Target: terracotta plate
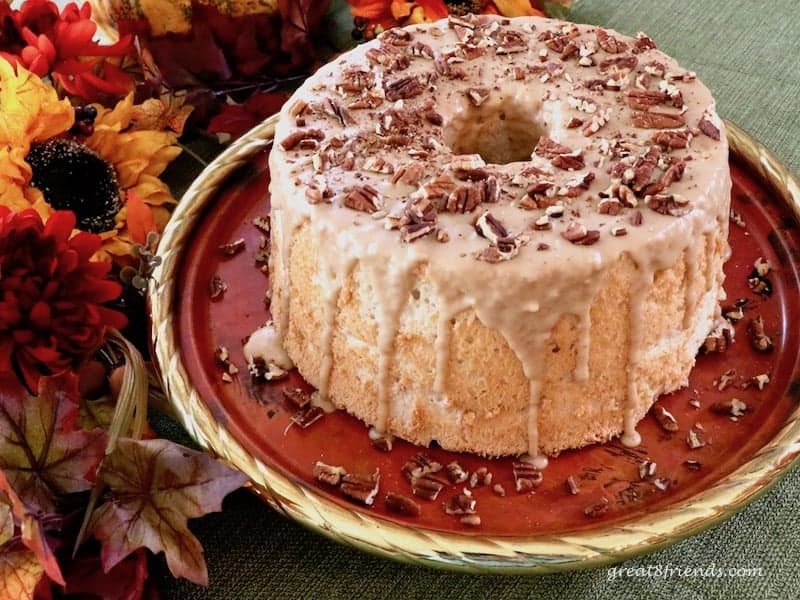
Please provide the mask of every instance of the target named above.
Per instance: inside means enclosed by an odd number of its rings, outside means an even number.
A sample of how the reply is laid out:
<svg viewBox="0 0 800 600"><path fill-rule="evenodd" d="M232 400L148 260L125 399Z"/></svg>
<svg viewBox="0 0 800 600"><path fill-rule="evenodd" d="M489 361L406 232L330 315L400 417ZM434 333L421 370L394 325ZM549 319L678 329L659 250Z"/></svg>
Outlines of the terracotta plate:
<svg viewBox="0 0 800 600"><path fill-rule="evenodd" d="M736 340L726 352L699 357L688 388L658 400L677 419L678 431L667 432L651 414L639 425L643 445L630 450L615 442L567 452L552 460L536 493L516 493L511 459L490 460L397 442L388 454L372 447L364 424L339 410L304 428L292 423L296 409L284 399L283 388L308 387L296 371L281 382L253 386L242 353L242 340L270 317L264 299L268 278L255 262L263 234L251 222L269 212L267 157L274 125L271 120L243 137L204 172L182 200L159 246L164 259L149 293L154 352L176 414L199 443L246 473L266 500L286 514L338 540L404 560L476 570L542 572L614 562L673 543L727 517L767 489L800 453L800 426L797 403L800 393L800 331L796 326L799 314L800 232L797 219L800 197L797 182L769 152L730 123L733 207L744 225L731 224L732 257L726 265L728 302L741 304L744 316L735 324ZM435 501L418 500L423 514L412 518L388 512L384 500L389 491L411 496L410 485L401 472L404 464L422 451L443 465L456 461L468 472L484 467L492 474L491 484L474 488L481 525L466 525L443 511L443 503L463 489L464 485L446 485ZM372 508L347 500L338 490L313 480L312 467L317 459L365 475L380 471L380 492ZM750 346L748 322L760 316L775 348L762 354ZM759 256L774 267L766 277L772 294L755 293L747 282ZM239 373L226 383L214 356L217 347L226 346ZM208 284L217 276L228 286L222 299L212 300ZM246 249L232 256L224 255L219 246L243 237ZM743 415L718 414L735 397L747 406ZM753 377L766 374L770 380L761 391L753 382ZM655 472L641 473L647 460L655 464Z"/></svg>

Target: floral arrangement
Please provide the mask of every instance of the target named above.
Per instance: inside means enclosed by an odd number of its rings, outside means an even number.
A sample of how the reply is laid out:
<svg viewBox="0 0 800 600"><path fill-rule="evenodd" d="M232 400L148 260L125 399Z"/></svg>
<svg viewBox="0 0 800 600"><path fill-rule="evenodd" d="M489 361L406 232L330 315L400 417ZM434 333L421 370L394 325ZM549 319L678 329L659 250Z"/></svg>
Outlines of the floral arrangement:
<svg viewBox="0 0 800 600"><path fill-rule="evenodd" d="M142 297L158 257L153 252L182 187L222 147L280 108L292 87L334 54L391 27L473 12L510 16L546 14L564 17L569 0L552 3L524 0L157 0L98 0L81 4L42 0L0 1L0 589L7 598L97 597L106 599L143 597L148 592L148 568L161 552L171 573L204 585L209 579L199 543L187 527L187 520L221 508L222 498L245 483L245 477L203 454L155 437L146 420L148 399L158 395L156 379L148 371L145 342L134 339L145 318Z"/></svg>

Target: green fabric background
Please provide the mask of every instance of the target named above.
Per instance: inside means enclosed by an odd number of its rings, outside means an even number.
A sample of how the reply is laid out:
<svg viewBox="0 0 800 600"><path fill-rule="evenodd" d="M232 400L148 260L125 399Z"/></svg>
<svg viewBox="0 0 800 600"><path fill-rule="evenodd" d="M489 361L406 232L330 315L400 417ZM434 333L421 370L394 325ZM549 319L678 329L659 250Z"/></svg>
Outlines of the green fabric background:
<svg viewBox="0 0 800 600"><path fill-rule="evenodd" d="M374 557L334 543L278 515L247 492L236 492L225 503L223 512L195 521L192 526L205 548L212 583L207 589L171 579L164 569L154 575L165 598L207 599L388 598L496 599L525 598L557 599L688 598L800 598L800 526L795 519L800 510L800 470L795 469L762 499L714 529L671 548L624 564L628 566L667 565L674 567L763 567L764 577L680 578L621 578L608 582L608 569L534 577L461 575L409 566ZM642 29L655 39L659 47L696 72L715 94L720 114L737 123L770 148L796 172L800 172L800 76L796 59L800 45L800 1L748 2L657 0L608 1L580 0L572 14L575 21L601 24L631 35ZM174 428L164 432L179 439L181 433Z"/></svg>

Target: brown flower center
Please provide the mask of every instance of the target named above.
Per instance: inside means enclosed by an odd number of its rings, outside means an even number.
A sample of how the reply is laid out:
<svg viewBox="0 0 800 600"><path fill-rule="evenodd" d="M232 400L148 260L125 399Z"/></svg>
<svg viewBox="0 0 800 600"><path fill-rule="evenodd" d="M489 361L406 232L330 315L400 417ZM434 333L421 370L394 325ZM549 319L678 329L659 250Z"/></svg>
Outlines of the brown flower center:
<svg viewBox="0 0 800 600"><path fill-rule="evenodd" d="M75 141L66 139L52 139L32 147L26 159L33 171L31 185L41 191L50 206L58 210L71 210L76 214L78 229L95 233L105 232L114 228L116 215L122 207L119 186L114 169L104 160L89 148Z"/></svg>

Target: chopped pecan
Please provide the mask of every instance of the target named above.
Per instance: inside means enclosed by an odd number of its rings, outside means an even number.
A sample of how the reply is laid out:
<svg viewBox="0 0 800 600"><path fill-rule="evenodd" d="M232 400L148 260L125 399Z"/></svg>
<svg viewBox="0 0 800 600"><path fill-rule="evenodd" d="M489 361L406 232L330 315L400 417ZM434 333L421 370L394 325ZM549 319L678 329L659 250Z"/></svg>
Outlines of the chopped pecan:
<svg viewBox="0 0 800 600"><path fill-rule="evenodd" d="M689 432L686 439L686 443L691 449L695 449L703 447L708 443L704 434L701 430L697 428L696 424Z"/></svg>
<svg viewBox="0 0 800 600"><path fill-rule="evenodd" d="M711 409L713 413L726 416L739 417L745 414L750 408L746 403L737 398L731 398L730 400L717 402L711 405Z"/></svg>
<svg viewBox="0 0 800 600"><path fill-rule="evenodd" d="M373 87L375 82L375 74L368 70L364 70L356 68L344 70L342 74L342 79L336 86L346 92L360 93Z"/></svg>
<svg viewBox="0 0 800 600"><path fill-rule="evenodd" d="M496 244L501 240L508 238L509 234L507 230L500 221L493 216L489 211L484 211L476 220L474 225L477 233L494 244Z"/></svg>
<svg viewBox="0 0 800 600"><path fill-rule="evenodd" d="M568 492L573 495L577 495L580 491L579 486L574 476L571 475L567 477L565 482Z"/></svg>
<svg viewBox="0 0 800 600"><path fill-rule="evenodd" d="M645 196L644 203L652 210L661 214L674 216L678 217L687 214L691 209L689 200L677 194L656 194L649 196Z"/></svg>
<svg viewBox="0 0 800 600"><path fill-rule="evenodd" d="M329 465L320 461L316 461L313 467L312 473L315 479L321 482L334 486L338 486L341 482L342 476L346 475L346 470L340 466Z"/></svg>
<svg viewBox="0 0 800 600"><path fill-rule="evenodd" d="M667 167L668 168L661 177L660 183L666 187L677 181L682 179L686 166L686 161L679 161Z"/></svg>
<svg viewBox="0 0 800 600"><path fill-rule="evenodd" d="M430 123L436 126L440 126L443 125L443 119L442 115L437 112L432 108L427 110L423 113L423 117Z"/></svg>
<svg viewBox="0 0 800 600"><path fill-rule="evenodd" d="M600 72L606 72L612 68L631 70L637 66L638 60L636 56L628 55L623 55L621 56L617 56L604 59L599 63L598 68Z"/></svg>
<svg viewBox="0 0 800 600"><path fill-rule="evenodd" d="M366 51L365 55L370 63L384 67L389 72L405 70L410 64L410 57L397 49L389 45L383 44L376 48L371 48Z"/></svg>
<svg viewBox="0 0 800 600"><path fill-rule="evenodd" d="M500 243L491 245L483 250L476 253L475 258L481 261L492 263L497 263L514 258L518 253L520 248L528 242L529 238L524 235L518 235L511 238L506 238L500 241Z"/></svg>
<svg viewBox="0 0 800 600"><path fill-rule="evenodd" d="M610 198L602 198L599 202L597 206L598 213L614 216L618 215L622 210L622 204L618 198L608 197Z"/></svg>
<svg viewBox="0 0 800 600"><path fill-rule="evenodd" d="M632 122L635 127L647 129L669 129L681 127L685 125L685 120L683 115L678 113L667 113L652 111L634 111L632 117Z"/></svg>
<svg viewBox="0 0 800 600"><path fill-rule="evenodd" d="M623 174L623 182L630 183L633 190L638 192L642 190L649 182L653 172L658 164L661 149L657 146L651 146L646 153L637 159L632 168L632 179Z"/></svg>
<svg viewBox="0 0 800 600"><path fill-rule="evenodd" d="M408 46L412 39L412 33L406 29L398 28L391 28L386 30L385 30L379 35L379 39L383 42L396 46Z"/></svg>
<svg viewBox="0 0 800 600"><path fill-rule="evenodd" d="M629 222L634 226L641 226L643 222L643 213L639 210L637 210L630 215Z"/></svg>
<svg viewBox="0 0 800 600"><path fill-rule="evenodd" d="M598 27L596 31L596 37L598 45L604 50L610 54L617 54L623 52L629 48L627 44L608 33L605 29Z"/></svg>
<svg viewBox="0 0 800 600"><path fill-rule="evenodd" d="M635 110L647 111L651 107L656 106L666 101L668 97L666 93L659 91L650 91L646 90L632 89L627 92L625 97L628 105Z"/></svg>
<svg viewBox="0 0 800 600"><path fill-rule="evenodd" d="M543 483L543 477L542 472L534 467L531 463L519 461L515 461L512 465L512 470L515 483L515 488L518 493L522 493L529 492Z"/></svg>
<svg viewBox="0 0 800 600"><path fill-rule="evenodd" d="M462 79L466 78L466 73L462 68L454 66L454 65L446 56L440 55L434 59L434 67L437 74L450 79Z"/></svg>
<svg viewBox="0 0 800 600"><path fill-rule="evenodd" d="M459 484L464 482L468 479L469 475L457 461L453 461L446 466L446 474L451 484Z"/></svg>
<svg viewBox="0 0 800 600"><path fill-rule="evenodd" d="M492 203L499 201L500 189L497 179L493 176L489 176L485 179L467 183L455 188L448 196L445 206L445 210L449 212L467 213L472 211L483 202Z"/></svg>
<svg viewBox="0 0 800 600"><path fill-rule="evenodd" d="M750 319L747 329L752 347L757 351L763 353L767 353L772 351L774 347L771 337L766 334L764 322L762 317L758 315L758 317Z"/></svg>
<svg viewBox="0 0 800 600"><path fill-rule="evenodd" d="M423 197L435 200L446 200L450 195L456 186L456 182L447 174L441 174L430 180L421 186L420 191Z"/></svg>
<svg viewBox="0 0 800 600"><path fill-rule="evenodd" d="M569 129L580 127L585 122L581 119L576 117L572 117L566 126Z"/></svg>
<svg viewBox="0 0 800 600"><path fill-rule="evenodd" d="M382 208L382 203L379 192L373 187L367 184L354 186L344 195L343 205L349 208L363 212L372 213Z"/></svg>
<svg viewBox="0 0 800 600"><path fill-rule="evenodd" d="M440 463L428 455L423 453L419 453L403 465L402 470L403 475L411 482L415 478L425 475L441 471L443 467Z"/></svg>
<svg viewBox="0 0 800 600"><path fill-rule="evenodd" d="M592 518L596 518L600 517L605 514L608 510L609 506L609 502L607 498L603 497L601 499L589 505L584 508L584 513L587 517Z"/></svg>
<svg viewBox="0 0 800 600"><path fill-rule="evenodd" d="M289 135L281 141L281 147L286 151L290 151L305 141L313 141L317 143L325 138L325 134L321 130L313 129L308 130L297 130Z"/></svg>
<svg viewBox="0 0 800 600"><path fill-rule="evenodd" d="M434 59L434 52L432 48L428 45L418 41L412 44L409 49L412 56L423 57L429 59Z"/></svg>
<svg viewBox="0 0 800 600"><path fill-rule="evenodd" d="M429 473L412 479L411 484L413 495L429 501L434 501L445 486L445 482L433 474Z"/></svg>
<svg viewBox="0 0 800 600"><path fill-rule="evenodd" d="M336 118L344 128L357 123L348 110L337 100L331 97L327 97L324 104L326 113Z"/></svg>
<svg viewBox="0 0 800 600"><path fill-rule="evenodd" d="M537 155L549 159L555 158L557 156L571 153L572 149L553 140L547 136L541 136L538 140L534 152Z"/></svg>
<svg viewBox="0 0 800 600"><path fill-rule="evenodd" d="M468 98L473 105L477 107L481 106L489 97L490 93L490 89L483 87L471 87L466 90L466 94Z"/></svg>
<svg viewBox="0 0 800 600"><path fill-rule="evenodd" d="M720 130L712 121L707 115L703 115L703 116L698 123L698 129L707 136L712 139L716 141L720 141L721 134Z"/></svg>
<svg viewBox="0 0 800 600"><path fill-rule="evenodd" d="M224 281L220 276L216 275L211 278L209 285L209 292L211 300L217 300L221 299L228 288L227 284Z"/></svg>
<svg viewBox="0 0 800 600"><path fill-rule="evenodd" d="M469 483L472 488L480 487L491 484L493 477L492 473L488 469L487 467L478 467L470 476Z"/></svg>
<svg viewBox="0 0 800 600"><path fill-rule="evenodd" d="M390 511L399 514L415 517L421 514L421 507L416 501L411 498L401 494L393 492L388 492L385 501L386 508Z"/></svg>
<svg viewBox="0 0 800 600"><path fill-rule="evenodd" d="M551 159L551 164L556 167L565 170L576 170L581 169L585 166L585 162L582 151L580 149L567 154L560 154Z"/></svg>
<svg viewBox="0 0 800 600"><path fill-rule="evenodd" d="M488 172L483 168L487 165L481 156L476 154L468 154L466 155L457 155L453 157L450 164L450 168L458 179L465 180L475 180L484 179L488 176Z"/></svg>
<svg viewBox="0 0 800 600"><path fill-rule="evenodd" d="M636 37L636 43L635 41L633 52L638 53L657 48L655 42L648 36L644 32L639 32Z"/></svg>
<svg viewBox="0 0 800 600"><path fill-rule="evenodd" d="M341 481L340 488L343 494L367 506L371 506L379 490L380 475L377 469L371 476L364 476L346 473L342 476Z"/></svg>
<svg viewBox="0 0 800 600"><path fill-rule="evenodd" d="M352 110L367 109L372 109L380 106L383 102L383 96L378 93L372 92L365 92L360 97L348 104L348 108Z"/></svg>
<svg viewBox="0 0 800 600"><path fill-rule="evenodd" d="M692 471L697 471L701 468L701 464L698 460L688 459L683 462L684 466L688 469Z"/></svg>
<svg viewBox="0 0 800 600"><path fill-rule="evenodd" d="M663 430L671 433L679 430L679 426L675 418L662 404L657 403L652 406L651 413Z"/></svg>
<svg viewBox="0 0 800 600"><path fill-rule="evenodd" d="M412 186L417 186L423 175L425 170L424 166L420 163L415 162L399 166L395 171L392 178L392 183L396 184L401 183Z"/></svg>
<svg viewBox="0 0 800 600"><path fill-rule="evenodd" d="M392 102L402 99L408 99L419 95L424 91L425 87L417 77L411 76L397 79L384 85L386 99Z"/></svg>
<svg viewBox="0 0 800 600"><path fill-rule="evenodd" d="M407 202L401 219L400 228L402 238L404 242L411 242L435 231L437 226L438 219L435 205L430 201L432 200L422 197L411 199Z"/></svg>
<svg viewBox="0 0 800 600"><path fill-rule="evenodd" d="M283 396L293 405L297 408L302 409L308 407L311 401L311 397L309 393L299 388L283 388Z"/></svg>
<svg viewBox="0 0 800 600"><path fill-rule="evenodd" d="M582 224L576 221L570 222L565 230L561 232L562 237L574 244L579 245L591 245L595 243L599 240L600 236L599 230L589 230Z"/></svg>
<svg viewBox="0 0 800 600"><path fill-rule="evenodd" d="M445 513L449 515L466 515L475 513L477 501L471 494L461 493L453 496L446 501L443 506Z"/></svg>

